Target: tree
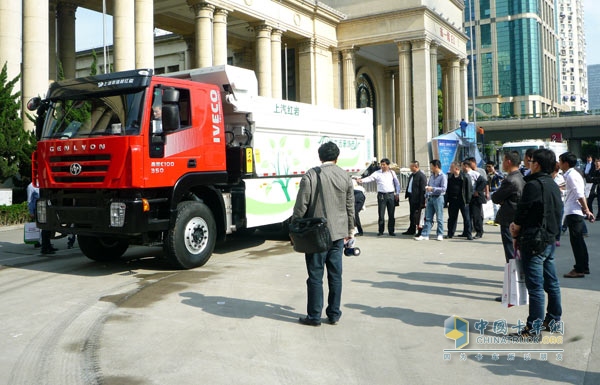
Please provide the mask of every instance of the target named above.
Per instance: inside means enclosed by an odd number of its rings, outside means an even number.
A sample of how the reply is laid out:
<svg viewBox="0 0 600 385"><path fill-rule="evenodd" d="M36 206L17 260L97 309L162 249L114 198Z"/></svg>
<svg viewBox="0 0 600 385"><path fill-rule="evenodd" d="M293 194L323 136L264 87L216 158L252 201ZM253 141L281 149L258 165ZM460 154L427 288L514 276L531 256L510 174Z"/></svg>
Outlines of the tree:
<svg viewBox="0 0 600 385"><path fill-rule="evenodd" d="M20 80L20 75L9 81L8 76L7 65L5 62L0 73L0 184L11 178L20 175L29 177L31 174L31 156L36 144L34 133L25 131L20 113L21 107L21 92L12 93L15 85ZM15 180L15 184L19 186L18 180Z"/></svg>

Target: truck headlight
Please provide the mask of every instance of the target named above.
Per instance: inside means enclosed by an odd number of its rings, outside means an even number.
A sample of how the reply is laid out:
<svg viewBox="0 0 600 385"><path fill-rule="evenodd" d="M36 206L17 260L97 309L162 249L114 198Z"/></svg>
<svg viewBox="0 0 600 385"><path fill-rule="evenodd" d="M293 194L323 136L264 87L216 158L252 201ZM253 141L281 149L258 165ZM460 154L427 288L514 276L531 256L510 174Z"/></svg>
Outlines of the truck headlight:
<svg viewBox="0 0 600 385"><path fill-rule="evenodd" d="M36 204L36 212L37 218L36 218L39 223L47 223L47 200L43 199L38 199L37 203Z"/></svg>
<svg viewBox="0 0 600 385"><path fill-rule="evenodd" d="M111 227L123 227L124 225L126 209L126 204L122 202L112 202L110 206L110 219Z"/></svg>

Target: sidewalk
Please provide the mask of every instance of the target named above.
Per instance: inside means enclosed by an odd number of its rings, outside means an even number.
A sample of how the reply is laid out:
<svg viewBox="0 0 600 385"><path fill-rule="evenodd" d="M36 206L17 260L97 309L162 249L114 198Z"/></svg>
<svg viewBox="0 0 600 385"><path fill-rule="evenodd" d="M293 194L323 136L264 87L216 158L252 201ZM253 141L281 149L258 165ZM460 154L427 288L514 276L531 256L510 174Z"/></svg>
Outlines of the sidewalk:
<svg viewBox="0 0 600 385"><path fill-rule="evenodd" d="M485 225L484 238L472 241L459 238L416 242L413 237L400 235L408 226L408 202L402 199L397 211L396 237L377 236L376 194L369 193L365 212L360 212L366 235L356 238L362 253L359 257L344 257L343 315L338 325L315 328L299 325L297 319L306 308L305 269L302 255L292 252L287 241L270 240L245 246L219 248L205 267L169 275L165 292L158 292L159 287L139 293L155 296L142 301L132 293L131 300L121 303L104 325L99 355L103 376L117 378L136 372L145 378L138 383L192 384L201 382L215 384L239 383L252 384L417 384L600 384L600 295L600 263L598 259L600 224L587 224L591 236L585 239L591 256L591 274L582 279L564 279L561 275L571 270L573 259L567 233L556 253L557 269L561 285L565 333L544 344L503 344L492 339L482 340L477 327L488 321L483 337L496 337L491 328L495 321L505 320L510 327L526 319L526 307L505 308L493 299L501 294L504 259L498 226ZM19 243L23 230L0 231L0 253L37 256L39 250ZM469 345L455 351L455 341L446 337L445 322L455 316L469 323ZM79 249L66 250L66 238L58 241L58 256L79 254ZM149 277L142 262L125 267ZM148 349L150 335L153 349ZM82 264L89 263L82 255Z"/></svg>

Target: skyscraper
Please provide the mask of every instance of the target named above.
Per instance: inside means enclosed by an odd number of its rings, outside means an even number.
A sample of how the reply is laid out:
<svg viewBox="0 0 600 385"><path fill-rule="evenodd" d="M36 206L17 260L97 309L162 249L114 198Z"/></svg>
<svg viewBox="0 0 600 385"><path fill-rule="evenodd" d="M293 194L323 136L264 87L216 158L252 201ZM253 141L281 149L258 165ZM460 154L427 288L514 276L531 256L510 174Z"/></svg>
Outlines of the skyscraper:
<svg viewBox="0 0 600 385"><path fill-rule="evenodd" d="M589 92L589 101L588 110L596 110L600 109L600 63L595 65L591 65L587 67L588 72Z"/></svg>
<svg viewBox="0 0 600 385"><path fill-rule="evenodd" d="M559 70L554 0L524 0L520 1L500 0L465 0L465 33L470 36L473 30L473 37L466 48L469 55L469 66L474 65L475 79L474 87L471 86L471 69L468 70L469 99L474 88L476 100L477 117L537 116L562 109L559 85Z"/></svg>
<svg viewBox="0 0 600 385"><path fill-rule="evenodd" d="M571 111L584 111L588 109L588 80L585 51L586 45L584 29L584 13L582 0L558 0L557 18L558 24L560 78L562 101Z"/></svg>

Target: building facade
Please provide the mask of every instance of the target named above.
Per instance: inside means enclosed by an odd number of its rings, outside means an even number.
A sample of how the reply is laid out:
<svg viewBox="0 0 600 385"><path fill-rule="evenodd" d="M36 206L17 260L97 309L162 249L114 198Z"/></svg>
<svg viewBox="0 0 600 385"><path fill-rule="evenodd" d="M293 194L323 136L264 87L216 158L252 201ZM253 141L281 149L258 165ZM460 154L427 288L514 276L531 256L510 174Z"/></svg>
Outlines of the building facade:
<svg viewBox="0 0 600 385"><path fill-rule="evenodd" d="M589 110L600 110L600 64L595 64L587 67L588 80L589 102Z"/></svg>
<svg viewBox="0 0 600 385"><path fill-rule="evenodd" d="M346 0L142 0L120 1L107 1L107 13L112 14L114 42L109 54L110 68L115 71L137 68L156 68L160 73L229 63L254 70L257 76L260 95L340 108L373 107L374 114L375 153L380 157L386 156L406 167L412 159L428 164L428 143L438 132L438 67L441 68L441 85L444 102L444 130L453 129L467 113L466 87L467 83L466 37L461 26L464 4L462 0L451 0L433 3L427 0L408 0L403 2ZM78 6L101 12L103 0L10 0L0 2L0 62L8 62L9 77L21 73L21 89L24 102L33 96L44 95L49 81L56 79L61 67L66 78L73 77L85 68L85 58L75 54L75 12ZM154 45L154 27L176 34L171 41ZM101 52L97 52L97 67L104 68Z"/></svg>
<svg viewBox="0 0 600 385"><path fill-rule="evenodd" d="M565 109L561 101L559 83L559 53L557 49L557 31L554 0L527 0L519 1L497 0L465 0L466 7L464 19L466 35L474 37L467 44L467 51L470 61L469 66L474 65L474 83L471 83L471 68L469 68L469 99L475 94L477 117L539 116Z"/></svg>
<svg viewBox="0 0 600 385"><path fill-rule="evenodd" d="M588 79L586 59L586 45L584 25L584 12L582 0L558 0L557 18L558 24L558 33L560 76L562 103L566 105L570 111L586 111L588 108Z"/></svg>

